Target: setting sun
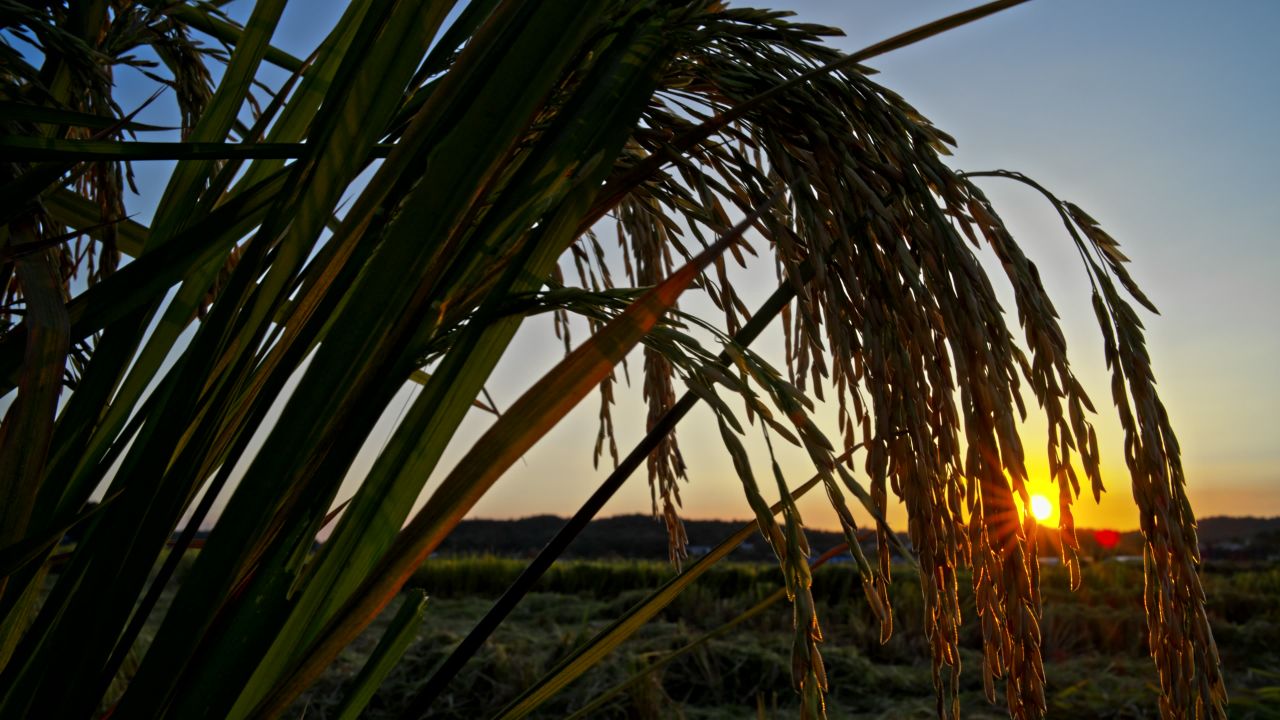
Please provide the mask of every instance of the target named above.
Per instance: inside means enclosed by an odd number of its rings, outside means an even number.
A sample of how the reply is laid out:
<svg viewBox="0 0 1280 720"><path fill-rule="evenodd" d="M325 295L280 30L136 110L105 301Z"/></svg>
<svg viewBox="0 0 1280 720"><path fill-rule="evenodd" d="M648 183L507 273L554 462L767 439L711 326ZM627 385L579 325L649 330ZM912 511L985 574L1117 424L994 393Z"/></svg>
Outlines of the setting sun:
<svg viewBox="0 0 1280 720"><path fill-rule="evenodd" d="M1037 494L1032 496L1031 501L1031 512L1037 521L1042 522L1050 518L1053 513L1053 504L1043 495Z"/></svg>

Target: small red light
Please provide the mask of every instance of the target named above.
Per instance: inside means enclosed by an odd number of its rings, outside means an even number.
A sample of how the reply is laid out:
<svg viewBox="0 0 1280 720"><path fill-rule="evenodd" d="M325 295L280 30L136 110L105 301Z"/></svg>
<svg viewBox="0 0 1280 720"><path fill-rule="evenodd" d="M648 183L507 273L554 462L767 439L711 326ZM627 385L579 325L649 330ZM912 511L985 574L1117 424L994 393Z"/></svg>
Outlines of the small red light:
<svg viewBox="0 0 1280 720"><path fill-rule="evenodd" d="M1115 530L1106 529L1100 530L1094 532L1094 538L1099 545L1105 549L1112 549L1119 543L1120 537L1120 533Z"/></svg>

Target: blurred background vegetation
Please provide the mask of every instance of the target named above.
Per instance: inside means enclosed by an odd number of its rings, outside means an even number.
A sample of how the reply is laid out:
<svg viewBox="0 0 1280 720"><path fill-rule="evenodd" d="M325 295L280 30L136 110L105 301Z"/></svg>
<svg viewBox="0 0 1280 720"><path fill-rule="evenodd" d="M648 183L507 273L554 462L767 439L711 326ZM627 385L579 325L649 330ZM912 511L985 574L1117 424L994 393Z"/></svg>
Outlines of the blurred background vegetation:
<svg viewBox="0 0 1280 720"><path fill-rule="evenodd" d="M1105 562L1085 566L1083 588L1071 593L1062 568L1046 568L1042 574L1048 717L1113 719L1159 717L1156 679L1148 659L1140 564ZM558 563L439 702L439 718L486 717L590 634L622 614L672 572L661 561L578 561ZM814 593L820 604L827 638L824 651L832 681L828 712L832 718L933 718L937 711L929 687L928 646L922 633L918 580L908 568L895 572L893 591L898 626L891 641L880 645L878 626L861 599L856 572L846 563L815 570ZM777 689L786 682L788 660L781 650L791 629L790 610L779 602L769 610L643 678L592 716L614 718L753 718L761 707L766 718L795 717L796 698ZM1228 673L1231 718L1280 719L1280 570L1269 566L1212 564L1205 581L1209 615ZM741 562L719 564L626 645L555 699L538 717L563 717L687 642L726 623L775 590L781 579L776 566ZM520 560L490 556L434 558L410 582L429 591L434 606L415 643L368 708L370 718L399 717L420 682L522 568ZM372 632L344 654L336 668L298 703L308 717L329 717L375 637ZM964 717L1005 718L1008 713L984 700L979 674L981 636L976 623L962 633ZM972 613L972 592L962 592L961 603Z"/></svg>

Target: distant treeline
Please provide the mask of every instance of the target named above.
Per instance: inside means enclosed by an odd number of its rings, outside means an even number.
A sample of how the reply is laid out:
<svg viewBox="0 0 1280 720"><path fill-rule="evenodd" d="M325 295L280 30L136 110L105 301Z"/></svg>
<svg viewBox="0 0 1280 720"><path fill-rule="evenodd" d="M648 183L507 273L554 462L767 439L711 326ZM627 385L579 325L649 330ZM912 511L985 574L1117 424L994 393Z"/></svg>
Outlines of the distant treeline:
<svg viewBox="0 0 1280 720"><path fill-rule="evenodd" d="M548 514L511 520L465 519L438 549L442 555L488 554L509 557L525 557L536 553L565 523L566 519ZM667 536L663 523L647 515L633 514L598 519L590 523L569 548L566 557L589 559L621 558L660 559L668 557ZM1280 553L1280 518L1228 517L1209 517L1199 521L1199 535L1206 557L1268 559ZM1078 529L1077 536L1083 556L1094 558L1141 555L1141 533ZM685 520L689 553L694 556L704 553L741 527L742 521L710 520ZM771 551L759 535L737 548L732 557L739 560L765 560L771 558ZM811 548L816 555L845 541L841 532L806 529ZM1042 528L1039 534L1039 549L1042 556L1057 556L1058 535L1054 529ZM867 539L863 548L870 553L874 548L874 539ZM902 541L909 545L906 535L901 534Z"/></svg>
<svg viewBox="0 0 1280 720"><path fill-rule="evenodd" d="M439 548L439 553L448 555L479 554L519 557L535 554L567 521L551 514L511 520L464 520ZM570 546L564 557L594 559L617 558L662 559L668 557L668 539L664 523L647 515L633 514L593 520ZM742 521L686 520L689 555L701 555L742 527ZM732 557L742 560L768 559L772 554L761 537L757 536L739 546ZM844 541L841 533L810 530L808 535L812 549L819 552Z"/></svg>

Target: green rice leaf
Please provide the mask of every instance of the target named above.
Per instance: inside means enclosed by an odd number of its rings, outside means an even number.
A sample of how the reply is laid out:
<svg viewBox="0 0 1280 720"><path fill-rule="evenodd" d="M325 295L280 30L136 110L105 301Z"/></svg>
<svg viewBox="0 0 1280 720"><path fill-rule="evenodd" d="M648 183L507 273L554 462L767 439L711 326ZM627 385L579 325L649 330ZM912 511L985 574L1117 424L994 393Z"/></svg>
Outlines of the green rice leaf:
<svg viewBox="0 0 1280 720"><path fill-rule="evenodd" d="M405 592L403 602L359 674L352 683L352 687L337 711L337 719L342 720L355 720L361 716L365 707L383 681L416 637L427 605L427 597L424 591L417 589Z"/></svg>

